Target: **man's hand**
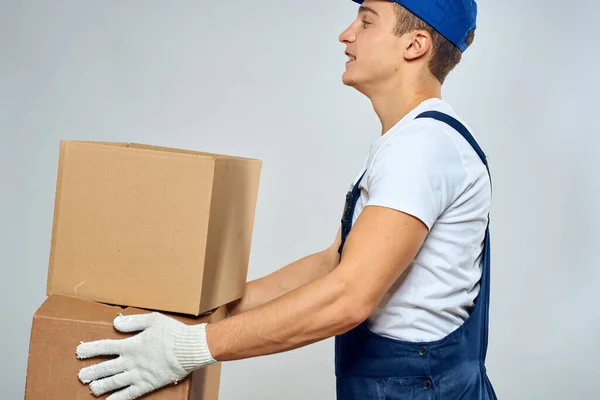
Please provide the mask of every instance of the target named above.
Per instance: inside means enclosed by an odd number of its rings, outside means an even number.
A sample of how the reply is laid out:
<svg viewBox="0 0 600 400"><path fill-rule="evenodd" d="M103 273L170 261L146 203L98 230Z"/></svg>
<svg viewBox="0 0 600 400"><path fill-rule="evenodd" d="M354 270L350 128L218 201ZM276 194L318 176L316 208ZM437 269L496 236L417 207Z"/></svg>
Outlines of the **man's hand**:
<svg viewBox="0 0 600 400"><path fill-rule="evenodd" d="M108 397L107 400L132 400L170 384L177 383L194 370L216 362L211 355L206 343L205 324L188 325L157 312L152 313L117 317L114 321L114 327L121 332L141 332L134 336L119 340L103 340L79 344L76 353L78 358L82 359L99 356L119 356L119 357L82 369L79 373L79 379L84 383L90 383L90 390L96 397L111 391L119 390Z"/></svg>

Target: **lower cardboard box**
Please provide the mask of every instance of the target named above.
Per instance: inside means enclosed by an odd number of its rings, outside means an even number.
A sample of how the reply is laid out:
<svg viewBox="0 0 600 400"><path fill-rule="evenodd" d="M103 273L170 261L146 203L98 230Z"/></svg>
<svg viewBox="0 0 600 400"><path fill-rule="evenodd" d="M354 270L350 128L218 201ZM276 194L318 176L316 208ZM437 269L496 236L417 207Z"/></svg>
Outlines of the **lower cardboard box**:
<svg viewBox="0 0 600 400"><path fill-rule="evenodd" d="M103 339L119 339L134 335L119 332L113 326L113 320L118 314L128 315L150 311L133 308L124 308L108 305L73 297L58 295L51 295L34 314L31 333L25 393L25 400L79 400L106 399L111 393L98 397L90 393L89 386L79 382L78 373L81 368L100 362L109 358L101 357L81 360L76 357L75 350L79 343ZM218 400L221 366L219 362L196 371L177 384L167 386L143 397L144 400ZM222 306L208 314L198 317L189 317L168 314L183 322L189 324L217 321L226 317L226 306Z"/></svg>

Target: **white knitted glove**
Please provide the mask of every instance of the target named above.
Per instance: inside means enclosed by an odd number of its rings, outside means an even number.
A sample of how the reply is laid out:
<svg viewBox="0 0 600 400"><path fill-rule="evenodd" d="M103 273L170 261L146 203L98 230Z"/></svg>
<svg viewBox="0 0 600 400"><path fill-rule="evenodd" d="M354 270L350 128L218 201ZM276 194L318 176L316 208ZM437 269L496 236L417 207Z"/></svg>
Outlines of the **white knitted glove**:
<svg viewBox="0 0 600 400"><path fill-rule="evenodd" d="M110 360L84 368L79 373L80 382L90 383L90 390L96 397L111 391L122 389L110 395L106 400L133 400L169 384L177 383L193 371L207 365L216 363L207 347L205 328L206 324L188 325L160 313L152 313L117 317L114 321L114 327L121 332L130 332L143 331L136 335L125 339L115 340L102 340L80 344L77 348L76 353L79 359L101 356L120 356Z"/></svg>

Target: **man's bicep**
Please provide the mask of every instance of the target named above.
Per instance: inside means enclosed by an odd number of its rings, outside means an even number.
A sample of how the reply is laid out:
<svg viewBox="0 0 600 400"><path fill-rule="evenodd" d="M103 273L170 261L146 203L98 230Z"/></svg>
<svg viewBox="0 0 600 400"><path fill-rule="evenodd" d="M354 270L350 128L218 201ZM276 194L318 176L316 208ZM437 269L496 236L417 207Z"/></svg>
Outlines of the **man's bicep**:
<svg viewBox="0 0 600 400"><path fill-rule="evenodd" d="M375 307L388 289L395 282L416 256L428 233L427 226L419 219L411 215L390 208L377 206L367 206L358 217L349 234L345 244L341 262L336 271L349 285L349 289L356 293L357 297L364 307L369 308Z"/></svg>

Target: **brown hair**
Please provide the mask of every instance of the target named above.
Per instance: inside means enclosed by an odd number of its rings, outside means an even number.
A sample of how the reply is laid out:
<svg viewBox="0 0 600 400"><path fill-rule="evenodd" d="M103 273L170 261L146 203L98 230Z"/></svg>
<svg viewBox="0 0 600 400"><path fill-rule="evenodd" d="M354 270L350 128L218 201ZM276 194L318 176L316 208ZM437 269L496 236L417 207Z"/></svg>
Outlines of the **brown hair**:
<svg viewBox="0 0 600 400"><path fill-rule="evenodd" d="M397 23L393 33L399 37L406 33L416 30L425 30L431 35L433 44L432 47L432 56L429 64L429 68L432 74L443 84L446 77L461 60L462 56L460 49L422 20L405 8L395 2L396 9ZM469 35L466 41L467 45L471 45L474 39L475 30L472 30Z"/></svg>

